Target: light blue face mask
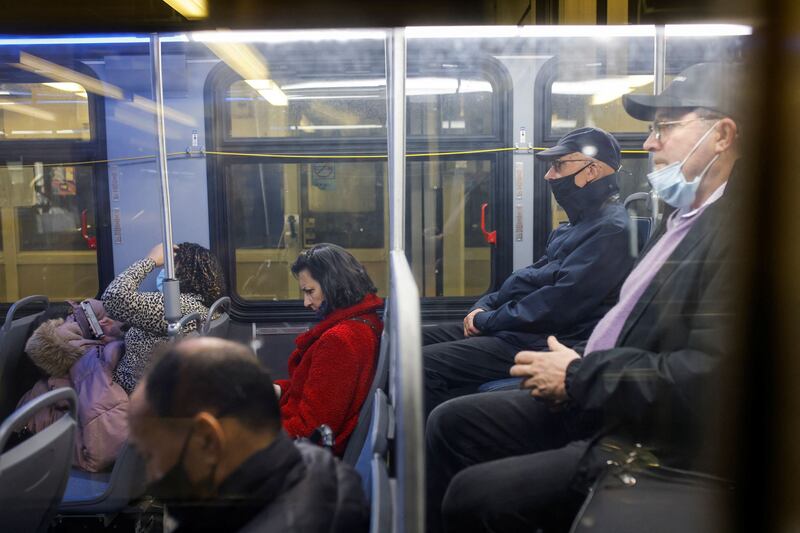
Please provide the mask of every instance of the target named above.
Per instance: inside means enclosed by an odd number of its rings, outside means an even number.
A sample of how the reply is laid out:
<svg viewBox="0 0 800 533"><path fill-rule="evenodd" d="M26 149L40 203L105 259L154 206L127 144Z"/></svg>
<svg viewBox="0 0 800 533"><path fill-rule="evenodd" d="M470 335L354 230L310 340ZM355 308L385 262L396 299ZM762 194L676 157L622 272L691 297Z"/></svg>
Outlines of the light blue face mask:
<svg viewBox="0 0 800 533"><path fill-rule="evenodd" d="M666 203L678 209L687 208L694 202L699 185L712 165L718 160L719 154L715 155L698 176L691 182L687 181L681 168L714 129L719 122L718 120L696 143L683 160L677 161L651 173L647 174L647 178L656 194Z"/></svg>
<svg viewBox="0 0 800 533"><path fill-rule="evenodd" d="M163 283L165 279L166 274L165 269L162 268L157 275L156 280L156 287L158 291L163 293Z"/></svg>

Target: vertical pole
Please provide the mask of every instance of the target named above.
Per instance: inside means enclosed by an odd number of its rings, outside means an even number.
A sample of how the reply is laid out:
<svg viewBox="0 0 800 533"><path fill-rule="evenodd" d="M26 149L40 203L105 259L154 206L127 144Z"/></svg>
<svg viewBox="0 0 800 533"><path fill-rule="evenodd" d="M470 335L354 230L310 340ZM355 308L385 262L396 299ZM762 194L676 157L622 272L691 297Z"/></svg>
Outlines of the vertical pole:
<svg viewBox="0 0 800 533"><path fill-rule="evenodd" d="M163 288L165 315L166 321L172 324L181 319L179 282L175 278L175 271L173 253L173 241L171 221L171 210L167 162L166 137L164 117L163 84L161 56L161 44L157 33L152 33L150 40L150 50L152 61L152 74L153 92L156 105L156 116L158 165L161 182L162 204L162 217L165 277ZM170 335L177 334L174 328L167 328Z"/></svg>
<svg viewBox="0 0 800 533"><path fill-rule="evenodd" d="M405 250L405 177L406 165L405 150L406 144L405 105L406 53L406 43L404 29L397 28L388 31L386 43L387 102L388 134L388 165L390 185L390 250Z"/></svg>
<svg viewBox="0 0 800 533"><path fill-rule="evenodd" d="M658 95L664 90L665 84L666 56L666 38L664 25L655 25L654 56L654 94ZM658 199L654 191L651 190L651 215L655 223L660 220ZM651 172L654 168L652 158L652 154L649 155L649 168Z"/></svg>
<svg viewBox="0 0 800 533"><path fill-rule="evenodd" d="M660 94L663 90L665 86L666 51L666 46L665 25L656 25L655 29L654 64L654 94Z"/></svg>

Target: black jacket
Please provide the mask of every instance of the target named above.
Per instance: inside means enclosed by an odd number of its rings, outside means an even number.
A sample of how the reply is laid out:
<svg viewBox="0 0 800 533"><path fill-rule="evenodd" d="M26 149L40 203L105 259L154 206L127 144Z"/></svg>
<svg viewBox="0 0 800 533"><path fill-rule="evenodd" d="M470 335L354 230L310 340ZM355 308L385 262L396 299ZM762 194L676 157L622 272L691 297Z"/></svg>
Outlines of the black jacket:
<svg viewBox="0 0 800 533"><path fill-rule="evenodd" d="M709 407L718 390L720 368L728 352L726 344L733 303L729 279L731 264L730 214L733 210L730 196L726 195L707 207L651 282L627 319L614 348L594 352L572 362L567 369L566 387L573 404L586 411L597 411L606 426L605 432L620 436L626 441L645 444L653 449L663 463L684 467L696 467L697 450L709 422ZM648 248L663 234L663 226Z"/></svg>
<svg viewBox="0 0 800 533"><path fill-rule="evenodd" d="M226 479L219 488L219 497L212 501L198 502L190 506L174 508L168 505L168 511L179 523L178 533L201 531L225 531L245 533L327 533L366 532L369 525L369 511L359 476L354 470L337 459L328 450L306 443L295 443L282 433L269 447L254 454Z"/></svg>
<svg viewBox="0 0 800 533"><path fill-rule="evenodd" d="M624 207L615 201L608 200L595 208L582 213L578 220L560 227L550 233L545 254L532 265L514 272L507 278L498 291L484 295L471 309L481 308L487 311L474 316L474 324L484 334L496 336L522 349L545 348L547 335L556 335L562 343L572 345L588 338L595 325L617 301L621 285L634 263L629 250L629 218Z"/></svg>

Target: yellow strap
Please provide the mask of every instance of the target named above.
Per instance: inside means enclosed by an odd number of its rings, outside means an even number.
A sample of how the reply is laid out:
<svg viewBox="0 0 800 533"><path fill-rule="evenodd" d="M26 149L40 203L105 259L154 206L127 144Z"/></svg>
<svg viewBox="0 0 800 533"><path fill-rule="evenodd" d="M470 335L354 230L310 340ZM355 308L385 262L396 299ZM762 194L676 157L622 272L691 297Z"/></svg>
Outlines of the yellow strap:
<svg viewBox="0 0 800 533"><path fill-rule="evenodd" d="M214 155L240 157L247 157L285 159L320 159L324 160L337 159L387 159L387 154L368 154L364 155L352 154L345 155L337 154L274 154L209 151L203 151L190 154L186 152L176 152L168 153L167 157L175 157L199 154L204 155ZM461 151L406 153L406 158L431 157L440 157L514 151L524 151L528 148L506 147L501 148L481 149ZM142 156L124 157L119 158L44 164L45 167L79 166L96 164L143 161L155 159L157 155L146 155ZM621 150L622 154L648 154L647 150ZM546 150L546 147L532 147L534 151ZM34 164L22 165L23 168L33 168Z"/></svg>

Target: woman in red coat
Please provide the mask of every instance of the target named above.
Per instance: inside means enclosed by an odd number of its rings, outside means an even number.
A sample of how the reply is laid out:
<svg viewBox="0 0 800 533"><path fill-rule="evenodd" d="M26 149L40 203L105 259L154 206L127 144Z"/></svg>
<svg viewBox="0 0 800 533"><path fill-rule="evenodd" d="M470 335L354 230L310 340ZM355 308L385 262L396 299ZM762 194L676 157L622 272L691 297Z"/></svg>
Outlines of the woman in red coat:
<svg viewBox="0 0 800 533"><path fill-rule="evenodd" d="M383 326L377 312L383 301L375 294L377 290L363 266L346 250L336 245L323 243L302 252L291 267L292 272L298 280L304 299L304 306L314 311L321 322L295 339L296 348L288 360L289 380L275 380L276 393L279 397L284 430L293 437L309 437L315 428L323 424L331 428L335 437L334 453L341 456L344 452L347 442L357 423L360 410L367 397L374 373L381 333Z"/></svg>

